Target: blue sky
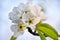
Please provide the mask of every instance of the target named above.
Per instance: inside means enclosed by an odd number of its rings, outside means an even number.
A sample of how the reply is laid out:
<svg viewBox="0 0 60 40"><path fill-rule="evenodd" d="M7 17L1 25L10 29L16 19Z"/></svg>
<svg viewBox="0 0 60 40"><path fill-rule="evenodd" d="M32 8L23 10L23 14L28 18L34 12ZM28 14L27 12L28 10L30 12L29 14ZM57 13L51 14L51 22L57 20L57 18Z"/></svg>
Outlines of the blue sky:
<svg viewBox="0 0 60 40"><path fill-rule="evenodd" d="M24 3L28 1L26 0L0 0L0 40L9 40L11 36L12 34L13 36L13 33L10 29L11 24L12 26L11 19L10 21L8 17L10 17L8 15L10 11L11 11L13 7L17 6L20 2L24 2ZM51 24L53 27L54 25L54 27L58 32L60 35L60 0L35 0L32 2L36 3L40 3L42 5L46 12L45 13L48 18L47 21L44 22ZM39 37L31 35L31 34L27 32L27 29L24 34L25 35L19 36L17 40L39 40ZM52 40L49 38L47 38L47 40ZM60 40L60 39L59 38L59 40Z"/></svg>

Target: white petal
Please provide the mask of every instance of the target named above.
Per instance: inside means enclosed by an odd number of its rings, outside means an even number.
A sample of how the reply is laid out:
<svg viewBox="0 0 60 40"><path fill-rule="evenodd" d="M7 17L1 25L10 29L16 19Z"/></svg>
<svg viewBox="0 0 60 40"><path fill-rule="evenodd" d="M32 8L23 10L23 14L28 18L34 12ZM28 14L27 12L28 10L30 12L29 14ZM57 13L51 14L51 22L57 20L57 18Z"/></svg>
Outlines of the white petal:
<svg viewBox="0 0 60 40"><path fill-rule="evenodd" d="M18 6L19 9L23 11L25 11L27 9L27 5L23 3L20 3Z"/></svg>
<svg viewBox="0 0 60 40"><path fill-rule="evenodd" d="M10 12L9 15L9 19L14 20L20 19L18 18L21 17L15 14L13 13L15 12Z"/></svg>
<svg viewBox="0 0 60 40"><path fill-rule="evenodd" d="M35 11L37 16L41 18L41 20L46 20L47 18L44 14L43 10L42 12L42 7L38 5L35 5L35 7L36 11Z"/></svg>
<svg viewBox="0 0 60 40"><path fill-rule="evenodd" d="M14 6L13 11L15 14L15 15L20 16L22 16L23 12L17 7L15 7Z"/></svg>
<svg viewBox="0 0 60 40"><path fill-rule="evenodd" d="M13 14L19 14L19 8L18 7L15 7L11 10L15 13Z"/></svg>
<svg viewBox="0 0 60 40"><path fill-rule="evenodd" d="M17 25L11 25L11 28L12 32L17 32L18 30L17 31L18 27Z"/></svg>
<svg viewBox="0 0 60 40"><path fill-rule="evenodd" d="M20 11L17 7L14 7L12 12L9 13L9 18L12 20L18 20L22 15L21 9Z"/></svg>
<svg viewBox="0 0 60 40"><path fill-rule="evenodd" d="M17 31L19 32L14 32L14 36L17 37L24 34L24 31Z"/></svg>
<svg viewBox="0 0 60 40"><path fill-rule="evenodd" d="M23 19L26 19L35 17L33 14L29 13L23 15Z"/></svg>
<svg viewBox="0 0 60 40"><path fill-rule="evenodd" d="M16 23L17 24L18 23L17 20L12 20L12 23Z"/></svg>
<svg viewBox="0 0 60 40"><path fill-rule="evenodd" d="M20 19L16 20L12 20L12 23L18 24L19 23L23 24L23 21Z"/></svg>
<svg viewBox="0 0 60 40"><path fill-rule="evenodd" d="M46 20L47 18L44 14L44 12L41 12L40 15L41 20Z"/></svg>
<svg viewBox="0 0 60 40"><path fill-rule="evenodd" d="M38 17L36 18L35 18L33 22L34 22L34 26L35 25L41 21L41 19L42 18Z"/></svg>
<svg viewBox="0 0 60 40"><path fill-rule="evenodd" d="M13 12L10 12L9 15L9 19L11 20L15 19L14 18L13 14L14 16Z"/></svg>
<svg viewBox="0 0 60 40"><path fill-rule="evenodd" d="M40 6L36 5L34 6L35 10L35 14L38 16L42 15L40 13L42 8Z"/></svg>

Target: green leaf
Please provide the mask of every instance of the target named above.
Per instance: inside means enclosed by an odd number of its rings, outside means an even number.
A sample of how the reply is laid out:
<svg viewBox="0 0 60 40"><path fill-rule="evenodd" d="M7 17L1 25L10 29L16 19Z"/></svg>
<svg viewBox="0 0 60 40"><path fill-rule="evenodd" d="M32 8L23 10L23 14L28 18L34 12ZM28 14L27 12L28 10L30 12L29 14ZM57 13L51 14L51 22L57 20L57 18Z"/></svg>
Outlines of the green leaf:
<svg viewBox="0 0 60 40"><path fill-rule="evenodd" d="M38 34L39 34L41 40L46 40L45 36L44 35L41 31L38 30Z"/></svg>
<svg viewBox="0 0 60 40"><path fill-rule="evenodd" d="M12 36L10 40L16 40L16 37Z"/></svg>
<svg viewBox="0 0 60 40"><path fill-rule="evenodd" d="M41 23L41 26L48 28L55 32L55 33L58 37L58 34L56 30L50 25L46 23Z"/></svg>
<svg viewBox="0 0 60 40"><path fill-rule="evenodd" d="M40 26L42 27L37 27L38 30L52 38L52 39L57 40L58 40L58 37L55 32L48 28L44 27Z"/></svg>

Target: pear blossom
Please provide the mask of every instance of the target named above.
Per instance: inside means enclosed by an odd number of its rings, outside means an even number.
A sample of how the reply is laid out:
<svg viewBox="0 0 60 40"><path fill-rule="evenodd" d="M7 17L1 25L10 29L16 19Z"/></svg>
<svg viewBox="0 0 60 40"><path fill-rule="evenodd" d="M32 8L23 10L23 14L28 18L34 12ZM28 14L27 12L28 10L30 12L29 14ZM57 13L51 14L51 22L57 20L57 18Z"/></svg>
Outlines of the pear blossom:
<svg viewBox="0 0 60 40"><path fill-rule="evenodd" d="M46 18L43 11L42 10L41 6L37 5L33 5L32 7L32 4L29 4L29 6L28 11L27 9L22 18L24 20L22 20L27 26L32 28L33 31L33 27L35 30L35 25L44 19L45 21L46 19Z"/></svg>
<svg viewBox="0 0 60 40"><path fill-rule="evenodd" d="M9 13L9 19L12 20L12 22L14 23L14 25L11 25L11 29L14 34L13 35L10 40L16 40L16 39L19 35L23 35L24 31L26 28L25 24L22 21L21 19L22 19L22 15L25 13L23 11L22 8L16 7L13 8L12 12ZM20 3L21 6L20 7L23 7L22 5L24 5L24 4L21 5ZM23 9L24 9L24 8Z"/></svg>
<svg viewBox="0 0 60 40"><path fill-rule="evenodd" d="M13 33L14 31L14 35L12 36L17 37L20 35L23 35L24 31L26 28L25 24L21 21L19 22L18 20L18 24L15 24L11 25L11 29Z"/></svg>
<svg viewBox="0 0 60 40"><path fill-rule="evenodd" d="M37 4L38 5L33 5L32 3L28 3L24 4L25 3L20 3L18 6L13 8L12 10L13 11L9 13L9 18L12 22L13 23L15 24L11 25L11 29L13 33L14 32L13 36L15 37L19 37L18 36L23 34L25 29L28 27L29 27L33 30L37 29L36 28L36 24L37 24L44 19L46 20L46 18L43 11L42 12L42 7Z"/></svg>
<svg viewBox="0 0 60 40"><path fill-rule="evenodd" d="M25 10L27 9L27 5L23 4L25 3L20 3L18 7L15 7L11 10L13 11L9 13L9 19L12 20L19 20L17 19L22 18L22 14L23 15Z"/></svg>

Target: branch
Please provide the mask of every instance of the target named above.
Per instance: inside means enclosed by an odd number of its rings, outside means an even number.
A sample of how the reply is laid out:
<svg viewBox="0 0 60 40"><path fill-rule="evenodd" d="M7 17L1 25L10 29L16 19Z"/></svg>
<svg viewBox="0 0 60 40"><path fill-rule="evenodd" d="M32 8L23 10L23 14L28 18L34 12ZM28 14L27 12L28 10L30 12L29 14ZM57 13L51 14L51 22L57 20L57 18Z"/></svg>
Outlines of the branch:
<svg viewBox="0 0 60 40"><path fill-rule="evenodd" d="M30 33L35 36L39 36L39 34L35 32L32 31L30 27L27 27L29 33ZM46 38L48 36L44 34ZM57 36L60 37L60 35Z"/></svg>
<svg viewBox="0 0 60 40"><path fill-rule="evenodd" d="M34 35L39 36L38 33L32 32L31 28L29 27L27 27L29 33L33 34Z"/></svg>

